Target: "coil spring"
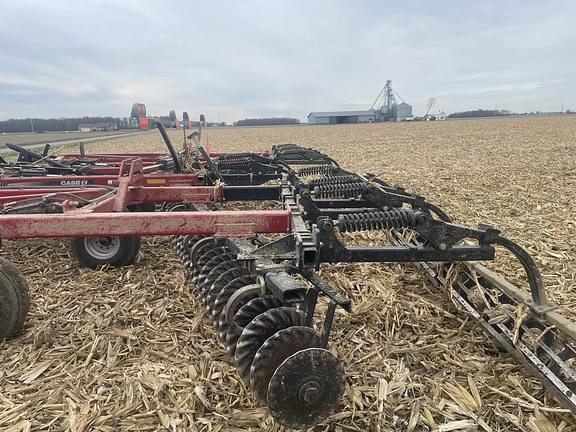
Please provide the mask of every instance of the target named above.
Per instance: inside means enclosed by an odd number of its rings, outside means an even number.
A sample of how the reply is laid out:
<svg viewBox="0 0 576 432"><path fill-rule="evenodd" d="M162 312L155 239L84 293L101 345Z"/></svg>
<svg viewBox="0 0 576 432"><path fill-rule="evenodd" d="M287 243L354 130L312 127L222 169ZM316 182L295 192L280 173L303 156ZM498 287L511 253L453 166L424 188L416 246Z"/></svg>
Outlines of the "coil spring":
<svg viewBox="0 0 576 432"><path fill-rule="evenodd" d="M366 184L362 182L355 182L353 183L335 184L321 185L314 187L314 193L316 198L326 199L333 198L351 198L356 197L361 194L365 192L367 188Z"/></svg>
<svg viewBox="0 0 576 432"><path fill-rule="evenodd" d="M327 175L333 174L337 169L334 165L313 165L300 169L297 174L300 176Z"/></svg>
<svg viewBox="0 0 576 432"><path fill-rule="evenodd" d="M221 170L233 170L249 168L253 160L251 157L241 157L237 158L232 158L223 160L218 162L218 168Z"/></svg>
<svg viewBox="0 0 576 432"><path fill-rule="evenodd" d="M342 214L338 216L338 227L341 232L352 232L374 230L400 228L414 228L418 222L418 214L410 209L402 208L385 211L381 211L357 213Z"/></svg>
<svg viewBox="0 0 576 432"><path fill-rule="evenodd" d="M308 186L311 190L316 186L332 184L337 184L356 183L360 181L359 177L350 173L349 175L337 175L339 176L331 175L324 175L320 178L314 179L308 182Z"/></svg>

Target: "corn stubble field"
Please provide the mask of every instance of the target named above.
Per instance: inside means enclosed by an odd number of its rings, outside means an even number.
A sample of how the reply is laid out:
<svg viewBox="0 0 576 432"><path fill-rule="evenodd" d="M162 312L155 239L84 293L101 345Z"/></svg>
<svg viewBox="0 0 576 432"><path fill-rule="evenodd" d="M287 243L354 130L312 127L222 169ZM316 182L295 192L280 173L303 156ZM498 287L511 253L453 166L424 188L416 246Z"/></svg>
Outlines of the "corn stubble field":
<svg viewBox="0 0 576 432"><path fill-rule="evenodd" d="M81 269L69 256L66 241L5 241L0 252L23 270L31 287L32 305L24 333L16 339L2 343L0 355L0 430L108 431L125 430L215 431L280 430L253 398L232 367L200 305L185 283L179 261L165 237L146 240L137 265L119 269L106 268L96 271ZM323 274L353 299L353 314L337 313L330 347L344 362L348 382L340 410L314 431L576 431L576 419L559 405L509 355L502 353L466 315L454 307L447 296L428 284L415 266L395 264L341 264L327 267ZM498 119L419 123L229 129L212 129L206 134L212 151L251 151L269 149L273 143L292 143L317 148L355 172L371 171L392 184L399 184L443 207L457 223L493 225L528 249L540 265L551 300L560 305L559 312L572 319L576 305L576 154L576 116L523 119ZM89 152L165 151L159 133L148 134L90 145ZM174 143L181 143L182 131L171 131ZM505 255L496 266L505 270L510 266Z"/></svg>

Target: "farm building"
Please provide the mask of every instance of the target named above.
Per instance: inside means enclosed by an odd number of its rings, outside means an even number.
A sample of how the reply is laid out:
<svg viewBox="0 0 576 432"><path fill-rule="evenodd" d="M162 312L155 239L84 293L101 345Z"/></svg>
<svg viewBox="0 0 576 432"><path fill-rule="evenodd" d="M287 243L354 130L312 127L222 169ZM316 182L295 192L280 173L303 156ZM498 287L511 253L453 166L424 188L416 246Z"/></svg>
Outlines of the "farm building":
<svg viewBox="0 0 576 432"><path fill-rule="evenodd" d="M96 123L80 123L78 127L80 132L85 132L106 131L117 130L118 128L116 124L111 122L100 122Z"/></svg>
<svg viewBox="0 0 576 432"><path fill-rule="evenodd" d="M412 113L412 106L406 103L407 102L403 102L399 104L398 103L396 110L396 121L404 121L408 119L412 119L413 114Z"/></svg>
<svg viewBox="0 0 576 432"><path fill-rule="evenodd" d="M374 110L374 109L358 111L319 112L311 112L308 116L308 124L333 124L356 123L366 123L386 121L404 121L408 119L412 119L412 106L404 102L393 106L389 114L380 110Z"/></svg>
<svg viewBox="0 0 576 432"><path fill-rule="evenodd" d="M412 110L412 106L405 102L398 96L402 102L397 104L395 94L397 95L392 88L390 79L388 80L369 110L353 111L323 112L311 112L308 116L308 124L332 124L355 123L364 123L413 120Z"/></svg>
<svg viewBox="0 0 576 432"><path fill-rule="evenodd" d="M362 110L360 111L350 111L328 112L311 112L308 116L308 124L333 124L356 123L367 123L376 121L376 114L374 110Z"/></svg>

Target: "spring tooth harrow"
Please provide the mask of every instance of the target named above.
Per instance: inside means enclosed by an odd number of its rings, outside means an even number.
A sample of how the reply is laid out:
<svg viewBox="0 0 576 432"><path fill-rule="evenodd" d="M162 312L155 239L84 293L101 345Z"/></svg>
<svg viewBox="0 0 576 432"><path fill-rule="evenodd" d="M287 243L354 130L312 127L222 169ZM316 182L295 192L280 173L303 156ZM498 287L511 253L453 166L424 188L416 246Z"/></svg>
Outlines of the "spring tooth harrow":
<svg viewBox="0 0 576 432"><path fill-rule="evenodd" d="M540 274L532 258L519 246L488 226L472 228L454 224L440 208L370 174L360 175L342 169L334 160L315 150L288 144L274 146L270 153L207 154L194 133L190 137L196 148L185 143L184 150L176 153L164 130L160 128L170 154L106 155L65 155L54 158L12 146L21 156L16 164L1 160L0 217L0 238L70 237L73 254L85 266L108 264L119 266L133 263L139 248L139 236L169 235L186 272L186 279L199 298L232 362L259 402L267 406L278 423L293 428L306 428L322 421L338 408L345 384L344 366L327 347L336 307L351 312L351 301L316 274L321 266L341 262L415 262L435 286L448 292L454 303L477 320L483 329L525 366L562 403L576 415L576 327L548 304ZM0 269L0 338L16 337L23 324L29 304L27 284L18 269L2 258ZM524 268L528 286L518 288L479 263L495 259L495 246L506 248ZM382 231L390 241L378 246L348 246L345 234L360 231ZM222 211L223 201L273 201L281 203L281 210ZM526 307L528 317L520 323L512 312L497 321L491 318L504 305ZM329 302L321 322L314 322L319 295Z"/></svg>

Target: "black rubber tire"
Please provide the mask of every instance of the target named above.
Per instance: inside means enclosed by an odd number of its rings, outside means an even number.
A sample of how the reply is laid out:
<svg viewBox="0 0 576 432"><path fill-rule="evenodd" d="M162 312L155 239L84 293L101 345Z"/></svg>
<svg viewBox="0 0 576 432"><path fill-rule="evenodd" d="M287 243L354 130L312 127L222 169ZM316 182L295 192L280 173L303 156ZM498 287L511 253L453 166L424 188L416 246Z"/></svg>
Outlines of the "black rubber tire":
<svg viewBox="0 0 576 432"><path fill-rule="evenodd" d="M0 340L11 338L15 336L21 331L29 309L30 300L28 286L24 277L17 267L7 260L0 257Z"/></svg>
<svg viewBox="0 0 576 432"><path fill-rule="evenodd" d="M134 263L139 252L141 241L140 237L117 237L120 243L117 253L110 257L106 258L100 258L92 254L86 249L84 237L72 238L70 248L72 256L77 259L80 265L84 267L93 268L107 264L116 267L126 266Z"/></svg>

